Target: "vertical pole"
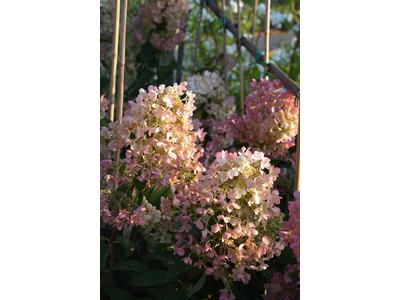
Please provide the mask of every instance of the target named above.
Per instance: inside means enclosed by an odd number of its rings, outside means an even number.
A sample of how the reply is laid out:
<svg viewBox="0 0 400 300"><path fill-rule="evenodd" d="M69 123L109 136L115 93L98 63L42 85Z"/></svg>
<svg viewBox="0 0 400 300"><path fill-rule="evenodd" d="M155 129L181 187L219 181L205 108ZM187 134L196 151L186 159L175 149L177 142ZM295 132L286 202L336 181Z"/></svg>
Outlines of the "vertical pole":
<svg viewBox="0 0 400 300"><path fill-rule="evenodd" d="M252 44L258 46L254 43L256 42L255 35L255 28L257 16L257 14L258 0L255 0L253 10L253 15L252 32ZM250 56L250 62L252 62L252 56Z"/></svg>
<svg viewBox="0 0 400 300"><path fill-rule="evenodd" d="M265 23L265 33L264 50L265 56L264 54L264 59L267 64L269 61L269 44L270 26L270 12L271 0L266 0L266 4ZM265 79L268 80L268 76L266 76Z"/></svg>
<svg viewBox="0 0 400 300"><path fill-rule="evenodd" d="M117 118L117 122L121 123L123 107L124 81L125 56L126 27L127 7L127 0L122 0L121 26L120 31L120 48L119 69L118 92ZM112 250L110 254L110 262L109 267L111 268L114 262L115 254L115 246L112 242ZM111 287L113 283L114 277L113 271L109 271L108 282L108 286ZM116 149L114 159L116 166L119 162L120 149ZM117 181L113 186L114 191L117 188L118 182ZM115 235L117 229L113 227L113 235Z"/></svg>
<svg viewBox="0 0 400 300"><path fill-rule="evenodd" d="M200 7L199 18L197 31L197 35L195 49L194 53L193 70L193 76L196 70L197 55L197 51L199 46L200 36L201 24L202 20L203 0L200 0Z"/></svg>
<svg viewBox="0 0 400 300"><path fill-rule="evenodd" d="M299 110L298 115L299 113L298 124L297 145L296 153L295 170L295 183L294 190L296 191L300 191L300 102L299 104Z"/></svg>
<svg viewBox="0 0 400 300"><path fill-rule="evenodd" d="M243 81L243 75L242 64L241 45L241 19L240 4L240 0L237 0L238 10L237 14L238 26L237 24L238 32L238 41L237 46L238 44L239 63L240 89L240 116L243 117L244 115L244 100Z"/></svg>
<svg viewBox="0 0 400 300"><path fill-rule="evenodd" d="M113 32L113 45L112 62L111 67L110 90L110 106L109 113L111 122L112 121L114 121L115 93L116 81L116 79L117 61L118 57L118 40L119 34L120 4L120 0L115 0L115 8Z"/></svg>
<svg viewBox="0 0 400 300"><path fill-rule="evenodd" d="M125 58L125 52L126 30L127 4L127 0L122 0L122 10L121 19L120 38L121 38L120 45L119 71L118 90L118 95L117 118L117 123L121 123L122 116L123 110L123 106L124 84L124 80ZM115 153L114 160L116 166L119 162L120 149L117 149ZM114 188L116 189L118 182L114 183Z"/></svg>
<svg viewBox="0 0 400 300"><path fill-rule="evenodd" d="M225 85L226 95L228 95L228 78L227 63L226 44L226 26L224 26L223 31L224 50L224 73ZM226 0L222 0L222 5L223 21L225 18L225 4Z"/></svg>

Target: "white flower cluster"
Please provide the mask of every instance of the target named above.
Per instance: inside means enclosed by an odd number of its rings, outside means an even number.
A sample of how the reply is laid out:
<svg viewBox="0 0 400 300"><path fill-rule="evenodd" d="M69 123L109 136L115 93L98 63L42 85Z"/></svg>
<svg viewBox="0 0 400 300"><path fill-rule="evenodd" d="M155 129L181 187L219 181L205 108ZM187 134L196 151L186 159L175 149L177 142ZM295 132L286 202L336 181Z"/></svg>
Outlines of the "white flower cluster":
<svg viewBox="0 0 400 300"><path fill-rule="evenodd" d="M236 106L235 106L233 97L230 97L226 94L224 82L217 71L211 72L205 71L203 75L196 74L192 76L187 78L187 89L193 91L196 95L196 100L199 102L207 103L204 109L211 116L209 117L218 120L226 120L235 110ZM211 99L211 103L208 103L207 99Z"/></svg>
<svg viewBox="0 0 400 300"><path fill-rule="evenodd" d="M157 210L156 207L149 203L145 197L143 197L142 205L146 206L146 210L140 212L139 214L144 218L145 222L146 223L142 226L147 230L145 231L150 231L154 224L159 223L161 218L161 211Z"/></svg>

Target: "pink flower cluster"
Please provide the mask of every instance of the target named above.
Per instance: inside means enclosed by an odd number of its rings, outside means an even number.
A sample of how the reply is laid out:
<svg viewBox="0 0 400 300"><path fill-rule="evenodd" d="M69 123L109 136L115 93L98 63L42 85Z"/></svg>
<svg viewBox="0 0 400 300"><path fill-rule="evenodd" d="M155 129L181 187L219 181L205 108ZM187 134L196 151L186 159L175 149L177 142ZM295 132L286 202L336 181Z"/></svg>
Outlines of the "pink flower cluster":
<svg viewBox="0 0 400 300"><path fill-rule="evenodd" d="M122 209L113 205L113 207L110 212L109 205L110 207L109 194L103 194L101 191L100 198L100 215L105 223L111 225L119 230L127 226L134 226L145 225L145 221L144 217L140 215L140 212L145 211L146 207L143 205L137 206L137 204L135 209L135 204L129 206L128 208Z"/></svg>
<svg viewBox="0 0 400 300"><path fill-rule="evenodd" d="M143 197L142 205L138 206L133 200L137 191L134 191L130 198L126 195L116 195L110 192L100 193L100 215L105 223L111 225L119 230L127 226L136 227L136 226L143 227L144 231L149 231L160 221L161 213L156 207L149 203L145 197Z"/></svg>
<svg viewBox="0 0 400 300"><path fill-rule="evenodd" d="M288 265L285 271L285 275L279 272L274 274L272 278L270 283L263 284L267 291L266 295L262 295L262 299L267 300L300 300L300 290L299 283L292 280L289 275L294 272L299 270L299 265Z"/></svg>
<svg viewBox="0 0 400 300"><path fill-rule="evenodd" d="M296 257L298 264L296 265L288 265L285 274L278 273L274 273L270 283L266 283L264 286L267 290L267 294L262 298L266 300L284 299L298 300L300 296L299 293L300 289L299 286L300 282L295 282L287 275L295 271L300 271L300 191L295 191L294 193L295 201L290 201L288 205L289 209L289 220L283 223L283 228L280 233L280 235L289 245Z"/></svg>
<svg viewBox="0 0 400 300"><path fill-rule="evenodd" d="M176 82L173 86L160 85L159 87L149 86L148 92L141 88L135 102L129 100L130 108L124 114L120 124L116 122L109 122L109 129L103 126L100 133L103 141L103 148L106 143L105 152L130 147L126 150L125 169L124 175L131 179L135 177L140 181L146 181L160 188L169 185L173 186L173 190L182 188L187 182L197 182L205 168L198 160L204 151L200 146L196 146L196 139L203 140L205 133L200 129L194 132L191 117L195 108L193 99L195 94L186 90L186 82L182 82L179 86ZM115 173L110 175L115 178L119 175ZM121 166L114 166L115 171Z"/></svg>
<svg viewBox="0 0 400 300"><path fill-rule="evenodd" d="M139 13L133 20L134 35L133 38L138 43L144 43L148 38L148 36L151 32L150 43L157 49L163 51L171 51L177 45L184 40L184 34L183 29L185 25L185 16L189 9L187 5L187 0L165 0L161 1L155 0L147 0L141 3Z"/></svg>
<svg viewBox="0 0 400 300"><path fill-rule="evenodd" d="M105 95L102 95L100 99L100 119L107 118L108 116L109 115L105 112L107 111L109 107L108 106L110 102L110 100L107 100L105 97Z"/></svg>
<svg viewBox="0 0 400 300"><path fill-rule="evenodd" d="M211 162L215 160L215 154L223 149L227 148L234 143L234 135L231 129L230 125L228 121L220 121L210 118L212 119L207 119L203 120L205 129L206 128L207 132L211 138L211 141L208 141L205 148L204 155L201 159L202 164L207 168ZM233 147L228 150L231 152L237 150Z"/></svg>
<svg viewBox="0 0 400 300"><path fill-rule="evenodd" d="M262 152L252 152L248 149L243 148L237 153L229 153L222 151L216 154L217 159L211 164L205 175L196 186L188 186L182 191L168 199L163 198L160 206L164 218L182 224L176 231L174 247L177 255L185 256L182 260L188 264L192 264L192 257L198 260L193 265L206 270L206 274L222 280L226 286L221 293L221 299L233 299L233 295L227 296L231 281L240 281L247 285L251 277L245 270L254 270L259 271L268 268L266 262L275 255L279 256L286 244L280 239L277 228L282 227L282 215L279 208L275 205L281 201L277 190L272 190L273 185L278 176L280 170L272 166ZM193 230L197 230L199 236L194 236ZM267 175L262 169L268 169Z"/></svg>
<svg viewBox="0 0 400 300"><path fill-rule="evenodd" d="M239 119L234 114L232 117L232 129L239 140L261 150L269 157L273 159L280 159L285 156L289 148L295 145L295 137L297 133L298 125L298 110L293 104L294 97L292 93L288 91L282 91L283 86L278 79L271 82L261 78L260 82L253 80L248 90L254 93L247 95L245 102L246 108L244 118Z"/></svg>
<svg viewBox="0 0 400 300"><path fill-rule="evenodd" d="M288 203L289 215L289 220L283 223L283 229L280 234L282 238L284 238L287 243L289 243L289 247L293 250L293 252L297 259L298 263L300 263L300 191L295 191L294 193L295 201L291 201Z"/></svg>

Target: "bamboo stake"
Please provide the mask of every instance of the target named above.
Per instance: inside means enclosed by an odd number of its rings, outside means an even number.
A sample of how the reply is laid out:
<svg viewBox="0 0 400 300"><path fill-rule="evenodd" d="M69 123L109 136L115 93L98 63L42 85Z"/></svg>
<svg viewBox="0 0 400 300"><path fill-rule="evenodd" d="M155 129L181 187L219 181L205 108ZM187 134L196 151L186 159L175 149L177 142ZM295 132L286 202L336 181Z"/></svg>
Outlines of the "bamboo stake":
<svg viewBox="0 0 400 300"><path fill-rule="evenodd" d="M127 0L122 0L121 28L120 29L120 46L119 69L118 92L117 120L120 125L122 120L123 106L124 84L125 55L126 28L127 4ZM120 149L116 149L115 156L114 158L115 164L118 164L119 162ZM114 183L114 188L116 189L118 183Z"/></svg>
<svg viewBox="0 0 400 300"><path fill-rule="evenodd" d="M126 28L127 8L127 0L122 0L121 26L120 31L120 48L119 69L118 92L117 121L120 125L122 121L123 104L124 84L125 55ZM114 244L112 250L110 254L110 263L109 267L111 268L114 262L115 253L114 248ZM112 286L114 276L113 271L109 271L108 282L108 287ZM121 149L117 149L115 152L114 161L117 166L119 162L120 150ZM117 187L118 183L117 182L113 184L114 191ZM116 228L114 228L114 235L116 231Z"/></svg>
<svg viewBox="0 0 400 300"><path fill-rule="evenodd" d="M231 5L230 1L226 0L227 2L228 9L229 19L232 20L233 20L233 16L232 12Z"/></svg>
<svg viewBox="0 0 400 300"><path fill-rule="evenodd" d="M271 0L266 0L266 4L265 21L265 37L264 44L265 62L268 63L269 61L269 45L270 25L270 12ZM268 80L268 76L266 76L265 79ZM267 70L264 70L265 73L267 73Z"/></svg>
<svg viewBox="0 0 400 300"><path fill-rule="evenodd" d="M296 191L300 191L300 100L299 102L299 109L298 116L299 118L297 140L296 156L295 167L295 183L294 190Z"/></svg>
<svg viewBox="0 0 400 300"><path fill-rule="evenodd" d="M110 106L109 113L111 122L112 121L114 121L114 115L115 97L116 75L117 64L118 56L118 44L119 30L120 8L120 0L115 0L115 8L113 34L113 45L112 62L111 67L110 90Z"/></svg>
<svg viewBox="0 0 400 300"><path fill-rule="evenodd" d="M254 45L256 40L255 37L255 29L257 13L258 1L259 0L255 0L253 10L253 15L252 32L252 44ZM250 62L251 64L252 60L250 57Z"/></svg>
<svg viewBox="0 0 400 300"><path fill-rule="evenodd" d="M194 75L196 68L197 54L198 46L199 48L200 36L201 25L202 19L202 14L203 6L201 3L200 7L199 18L197 32L196 42L194 55L193 68L193 72L192 72ZM202 2L204 0L200 0L202 4Z"/></svg>
<svg viewBox="0 0 400 300"><path fill-rule="evenodd" d="M237 34L238 41L237 45L238 45L239 65L239 69L240 87L240 114L242 118L244 115L244 100L243 81L243 71L242 64L241 45L241 21L240 4L240 0L237 0L238 10L237 16L238 24L237 26L238 30L238 36Z"/></svg>
<svg viewBox="0 0 400 300"><path fill-rule="evenodd" d="M226 26L224 26L223 32L224 50L224 63L225 87L226 93L228 96L228 78L227 63L226 46ZM222 0L222 5L223 19L224 21L225 13L225 4L226 0Z"/></svg>
<svg viewBox="0 0 400 300"><path fill-rule="evenodd" d="M299 92L300 88L297 84L284 73L279 67L274 64L271 64L266 67L268 73L274 77L279 79L286 89L290 90L295 96ZM256 46L255 46L247 39L242 36L241 43L249 52L254 58L259 50ZM212 1L208 0L204 0L205 2L215 14L218 18L222 18L222 12L218 8ZM228 22L226 26L229 31L235 36L237 36L237 31L236 27L231 23L233 22ZM260 56L260 63L262 64L264 61L265 55Z"/></svg>

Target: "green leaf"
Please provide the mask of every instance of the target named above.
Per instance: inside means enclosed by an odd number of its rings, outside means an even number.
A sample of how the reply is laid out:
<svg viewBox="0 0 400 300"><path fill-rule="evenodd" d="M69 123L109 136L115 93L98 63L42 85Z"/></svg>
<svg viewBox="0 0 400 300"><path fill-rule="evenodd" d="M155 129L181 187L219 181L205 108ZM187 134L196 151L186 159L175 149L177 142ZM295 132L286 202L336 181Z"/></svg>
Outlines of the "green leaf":
<svg viewBox="0 0 400 300"><path fill-rule="evenodd" d="M128 193L127 192L129 188L129 184L131 183L125 183L121 185L116 189L116 191L124 193Z"/></svg>
<svg viewBox="0 0 400 300"><path fill-rule="evenodd" d="M173 264L169 267L169 270L167 276L169 278L176 276L182 271L189 270L187 269L196 268L191 265L188 265L183 262L184 261L180 261Z"/></svg>
<svg viewBox="0 0 400 300"><path fill-rule="evenodd" d="M140 50L140 58L141 62L147 62L150 57L154 49L150 42L145 42L147 43L143 44Z"/></svg>
<svg viewBox="0 0 400 300"><path fill-rule="evenodd" d="M162 284L154 286L156 293L152 295L154 296L158 299L165 299L166 296L172 291L176 289L176 283L171 282L167 282Z"/></svg>
<svg viewBox="0 0 400 300"><path fill-rule="evenodd" d="M133 280L129 283L139 286L151 286L159 284L166 283L164 282L176 281L176 278L167 278L167 271L155 270L153 271L149 271L144 273Z"/></svg>
<svg viewBox="0 0 400 300"><path fill-rule="evenodd" d="M109 242L109 239L104 237L104 236L101 235L100 238L100 240L105 240Z"/></svg>
<svg viewBox="0 0 400 300"><path fill-rule="evenodd" d="M153 186L150 186L148 190L146 191L145 195L146 199L150 199L152 194L154 193L154 196L157 191L157 187L156 189L155 185L151 185Z"/></svg>
<svg viewBox="0 0 400 300"><path fill-rule="evenodd" d="M299 273L300 271L298 270L296 270L291 273L287 275L295 282L298 282L299 280Z"/></svg>
<svg viewBox="0 0 400 300"><path fill-rule="evenodd" d="M198 229L190 220L188 223L191 227L192 229L189 230L189 234L193 235L195 237L202 237L202 233L201 233L200 229Z"/></svg>
<svg viewBox="0 0 400 300"><path fill-rule="evenodd" d="M188 292L190 296L193 294L194 294L200 290L203 286L204 285L206 276L205 271L204 272L202 276L199 280L193 287L194 288L191 288Z"/></svg>
<svg viewBox="0 0 400 300"><path fill-rule="evenodd" d="M147 270L147 268L142 265L137 261L132 260L130 261L124 261L115 263L110 269L111 270L123 270L134 271L143 272Z"/></svg>
<svg viewBox="0 0 400 300"><path fill-rule="evenodd" d="M173 56L172 52L162 52L162 59L164 66L168 66L171 62L173 58Z"/></svg>
<svg viewBox="0 0 400 300"><path fill-rule="evenodd" d="M126 167L125 163L122 163L122 164L119 169L119 173L122 174L124 173Z"/></svg>
<svg viewBox="0 0 400 300"><path fill-rule="evenodd" d="M182 257L178 255L174 255L173 256L174 248L168 244L160 243L148 248L149 251L153 258L158 259L172 263L179 261L183 258Z"/></svg>
<svg viewBox="0 0 400 300"><path fill-rule="evenodd" d="M103 288L103 291L108 294L111 298L113 300L135 300L136 298L130 293L124 290L118 288L112 287L108 287L110 288Z"/></svg>
<svg viewBox="0 0 400 300"><path fill-rule="evenodd" d="M295 174L293 174L289 180L289 184L288 187L289 189L293 189L294 188L295 178Z"/></svg>
<svg viewBox="0 0 400 300"><path fill-rule="evenodd" d="M142 191L145 187L147 182L146 181L142 182L135 178L134 180L134 184L136 188L138 191Z"/></svg>
<svg viewBox="0 0 400 300"><path fill-rule="evenodd" d="M108 129L108 124L110 121L111 120L101 119L100 120L100 128L103 127L107 127Z"/></svg>
<svg viewBox="0 0 400 300"><path fill-rule="evenodd" d="M127 249L131 233L129 230L128 226L125 226L123 229L123 233L124 245L123 245L125 249Z"/></svg>
<svg viewBox="0 0 400 300"><path fill-rule="evenodd" d="M176 221L178 222L172 223L172 226L176 229L180 229L181 228L183 224L182 225L181 221Z"/></svg>
<svg viewBox="0 0 400 300"><path fill-rule="evenodd" d="M148 200L153 206L159 206L161 202L161 198L162 196L166 198L169 196L170 192L170 187L168 186L161 188L157 193Z"/></svg>
<svg viewBox="0 0 400 300"><path fill-rule="evenodd" d="M100 248L100 270L104 269L105 265L106 259L111 252L111 245L101 245Z"/></svg>
<svg viewBox="0 0 400 300"><path fill-rule="evenodd" d="M104 227L103 226L105 225L105 223L102 218L103 217L100 217L100 221L101 225L100 229Z"/></svg>
<svg viewBox="0 0 400 300"><path fill-rule="evenodd" d="M188 297L186 290L182 289L178 289L174 290L167 295L164 300L185 300L189 299L189 295Z"/></svg>
<svg viewBox="0 0 400 300"><path fill-rule="evenodd" d="M273 263L277 263L281 264L288 265L296 264L297 262L296 258L294 257L278 257L277 259L273 261Z"/></svg>
<svg viewBox="0 0 400 300"><path fill-rule="evenodd" d="M102 287L105 283L108 277L108 272L102 272L100 278L100 287Z"/></svg>
<svg viewBox="0 0 400 300"><path fill-rule="evenodd" d="M139 205L139 207L142 203L143 199L143 195L142 191L139 191L137 194L137 205Z"/></svg>

